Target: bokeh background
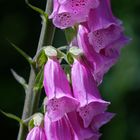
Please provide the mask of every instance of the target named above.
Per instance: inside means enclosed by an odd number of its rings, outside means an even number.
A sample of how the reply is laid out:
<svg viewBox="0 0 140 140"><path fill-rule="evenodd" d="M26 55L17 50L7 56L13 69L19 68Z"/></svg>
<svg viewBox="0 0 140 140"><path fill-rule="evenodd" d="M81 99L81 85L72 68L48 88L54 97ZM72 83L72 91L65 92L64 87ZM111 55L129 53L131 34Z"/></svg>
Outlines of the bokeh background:
<svg viewBox="0 0 140 140"><path fill-rule="evenodd" d="M116 113L116 117L108 124L101 129L103 133L101 140L140 140L140 74L140 0L112 0L112 7L115 15L120 18L123 22L125 27L126 34L132 38L132 42L122 50L121 56L118 62L109 72L105 77L104 81L100 87L103 95L105 99L111 101L112 103L110 106L109 111ZM8 39L17 45L25 51L30 55L34 56L40 32L41 24L41 18L36 12L31 10L24 2L24 0L0 0L0 109L18 115L16 116L21 116L24 98L24 91L20 85L15 81L11 74L10 70L11 68L17 71L17 73L25 77L26 80L28 80L29 72L29 66L27 62L11 47L7 41ZM15 121L10 119L0 114L0 139L9 140L16 140L19 124ZM55 37L54 45L57 47L65 44L65 38L63 32L57 29L57 33ZM45 0L30 0L33 4L44 9L45 5Z"/></svg>

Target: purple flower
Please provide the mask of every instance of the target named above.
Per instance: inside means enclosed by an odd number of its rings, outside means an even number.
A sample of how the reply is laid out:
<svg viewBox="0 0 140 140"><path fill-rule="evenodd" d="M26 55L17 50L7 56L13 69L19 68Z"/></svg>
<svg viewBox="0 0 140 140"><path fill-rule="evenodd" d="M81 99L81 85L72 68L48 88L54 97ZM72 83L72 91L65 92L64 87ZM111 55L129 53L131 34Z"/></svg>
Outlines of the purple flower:
<svg viewBox="0 0 140 140"><path fill-rule="evenodd" d="M112 42L106 46L103 45L102 48L99 53L96 48L93 44L90 43L91 33L88 28L86 25L86 27L81 25L80 24L77 37L77 41L78 47L80 47L83 51L86 57L87 63L89 63L91 70L92 73L97 83L100 84L102 81L104 74L110 69L113 64L115 64L119 57L121 47L125 44L128 43L128 39L124 36L122 36L122 32L120 38ZM104 41L101 43L105 44L105 40L101 39L102 35L101 33L98 37L97 35L97 40L99 37L99 40ZM112 38L110 33L110 35L106 36L108 38ZM109 27L111 27L110 29L113 27L111 26ZM111 39L107 39L109 40L111 41ZM109 29L108 27L107 31ZM94 35L93 38L95 38Z"/></svg>
<svg viewBox="0 0 140 140"><path fill-rule="evenodd" d="M57 121L53 122L49 119L47 112L45 115L45 120L44 118L45 124L44 123L45 130L45 134L46 132L47 138L49 140L79 140L75 134L73 130L67 117L68 116L63 116L62 118Z"/></svg>
<svg viewBox="0 0 140 140"><path fill-rule="evenodd" d="M48 59L48 60L45 66L44 71L44 86L46 94L48 98L47 109L49 118L53 121L55 121L61 119L64 115L66 113L73 111L78 108L79 103L77 100L72 97L72 94L70 86L65 74L59 63L57 59Z"/></svg>
<svg viewBox="0 0 140 140"><path fill-rule="evenodd" d="M38 113L34 114L34 115L32 119L34 126L35 127L31 129L28 134L26 138L26 140L47 140L47 137L46 137L43 124L44 124L44 119L43 121L44 117L43 114L39 113Z"/></svg>
<svg viewBox="0 0 140 140"><path fill-rule="evenodd" d="M71 126L72 127L75 134L76 135L77 135L78 140L85 140L86 138L86 140L91 138L96 135L99 135L99 133L97 132L94 133L92 129L90 127L86 128L84 128L83 122L81 116L80 118L79 113L75 112L71 112L67 114L68 118L70 122Z"/></svg>
<svg viewBox="0 0 140 140"><path fill-rule="evenodd" d="M99 0L54 0L54 4L53 11L50 17L51 18L53 19L53 22L55 26L62 29L73 26L74 24L86 21L87 18L89 13L90 9L94 9L94 8L98 7L99 3Z"/></svg>
<svg viewBox="0 0 140 140"><path fill-rule="evenodd" d="M115 47L112 44L118 43L116 44L120 43L118 42L122 43L122 38L124 39L124 43L126 43L126 37L124 37L122 25L121 27L121 23L122 24L117 18L113 16L110 5L110 1L108 0L104 0L102 1L101 1L99 6L95 9L91 10L87 21L88 26L89 30L89 40L91 44L95 50L96 52L100 53L101 50L110 46L112 46L113 49ZM118 47L119 49L119 44Z"/></svg>
<svg viewBox="0 0 140 140"><path fill-rule="evenodd" d="M89 66L90 64L91 71L97 83L100 84L102 81L104 75L117 61L119 57L120 53L122 47L128 43L131 40L126 37L125 36L123 32L122 22L115 17L112 13L110 4L110 0L102 0L97 8L93 9L90 10L89 15L85 23L82 23L79 27L77 37L75 40L77 39L77 43L75 43L78 47L82 49L86 57L86 59Z"/></svg>
<svg viewBox="0 0 140 140"><path fill-rule="evenodd" d="M97 115L93 117L92 124L91 122L91 127L93 131L98 131L101 127L107 123L113 118L115 114L114 113L104 112L102 113Z"/></svg>
<svg viewBox="0 0 140 140"><path fill-rule="evenodd" d="M87 23L91 31L96 31L101 29L105 29L112 25L114 25L118 26L122 24L122 22L115 17L112 13L110 2L110 0L101 0L100 3L100 5L95 9L90 10L89 17L88 15Z"/></svg>
<svg viewBox="0 0 140 140"><path fill-rule="evenodd" d="M75 112L71 112L67 114L60 119L60 120L53 122L50 120L46 112L45 116L45 120L44 118L45 123L44 128L45 126L45 131L48 140L88 140L94 137L100 136L99 132L95 132L90 128L84 128L82 121L78 114Z"/></svg>
<svg viewBox="0 0 140 140"><path fill-rule="evenodd" d="M26 140L47 140L45 133L44 128L43 128L40 126L35 126L28 134Z"/></svg>
<svg viewBox="0 0 140 140"><path fill-rule="evenodd" d="M84 127L88 127L92 120L94 116L103 112L106 110L109 103L101 99L97 86L93 77L90 71L89 72L89 67L83 63L84 62L80 59L79 61L75 59L74 64L73 64L71 73L72 77L72 84L74 96L80 102L80 106L78 109L79 114L82 118L83 119Z"/></svg>

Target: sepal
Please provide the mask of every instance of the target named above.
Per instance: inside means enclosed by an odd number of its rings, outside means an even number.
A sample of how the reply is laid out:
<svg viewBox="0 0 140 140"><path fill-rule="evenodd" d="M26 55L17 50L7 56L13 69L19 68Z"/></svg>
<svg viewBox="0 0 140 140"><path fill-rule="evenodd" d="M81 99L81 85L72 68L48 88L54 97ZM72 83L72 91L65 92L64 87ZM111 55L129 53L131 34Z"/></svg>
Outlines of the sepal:
<svg viewBox="0 0 140 140"><path fill-rule="evenodd" d="M74 62L75 57L77 59L83 55L83 51L79 48L75 46L72 46L69 50L69 52L67 54L67 60L69 64L73 64Z"/></svg>
<svg viewBox="0 0 140 140"><path fill-rule="evenodd" d="M43 126L44 121L44 117L42 113L35 113L30 120L28 124L28 129L30 130L36 126Z"/></svg>
<svg viewBox="0 0 140 140"><path fill-rule="evenodd" d="M35 80L34 88L35 94L36 92L37 91L38 91L42 89L43 87L43 77L44 73L43 75L44 66L42 66L42 67L38 73Z"/></svg>
<svg viewBox="0 0 140 140"><path fill-rule="evenodd" d="M37 54L34 59L34 61L37 69L38 68L39 70L43 65L44 67L45 62L46 63L48 58L45 53L44 48L44 46Z"/></svg>

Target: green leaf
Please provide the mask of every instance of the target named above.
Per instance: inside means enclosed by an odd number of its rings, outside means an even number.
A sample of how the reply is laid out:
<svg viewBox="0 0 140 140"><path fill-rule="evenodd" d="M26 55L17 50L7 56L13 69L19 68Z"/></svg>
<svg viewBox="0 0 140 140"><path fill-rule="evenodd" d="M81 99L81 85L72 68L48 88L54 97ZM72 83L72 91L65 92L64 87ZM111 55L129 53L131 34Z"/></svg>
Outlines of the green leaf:
<svg viewBox="0 0 140 140"><path fill-rule="evenodd" d="M48 14L46 13L44 13L46 12L41 9L30 4L28 0L25 0L26 4L32 9L40 14L44 17L45 17L46 21L48 18Z"/></svg>
<svg viewBox="0 0 140 140"><path fill-rule="evenodd" d="M14 44L9 41L9 42L14 49L18 52L27 60L29 64L32 64L32 58L29 56L23 51Z"/></svg>
<svg viewBox="0 0 140 140"><path fill-rule="evenodd" d="M75 28L67 28L66 30L65 28L65 33L66 39L68 43L69 44L70 44L72 40L73 40L77 33L77 29Z"/></svg>
<svg viewBox="0 0 140 140"><path fill-rule="evenodd" d="M44 71L44 67L42 65L42 67L37 75L35 80L34 91L38 91L42 89L43 87L43 79Z"/></svg>
<svg viewBox="0 0 140 140"><path fill-rule="evenodd" d="M9 113L3 112L5 111L0 110L1 113L7 117L15 120L24 125L24 124L23 120L16 116L16 115Z"/></svg>
<svg viewBox="0 0 140 140"><path fill-rule="evenodd" d="M28 85L23 77L19 76L12 68L11 71L14 77L18 83L19 83L24 87L25 91L27 90L28 86Z"/></svg>

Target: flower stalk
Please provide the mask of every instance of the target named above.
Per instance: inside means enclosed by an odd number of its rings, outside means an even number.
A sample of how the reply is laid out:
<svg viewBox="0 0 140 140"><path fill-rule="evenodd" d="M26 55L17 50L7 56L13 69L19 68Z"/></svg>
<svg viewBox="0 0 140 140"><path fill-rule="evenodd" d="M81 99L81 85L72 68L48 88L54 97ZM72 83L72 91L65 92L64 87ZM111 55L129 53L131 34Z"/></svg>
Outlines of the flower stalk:
<svg viewBox="0 0 140 140"><path fill-rule="evenodd" d="M40 89L35 91L33 90L35 82L36 75L33 67L31 65L31 69L30 73L28 86L27 93L25 97L25 99L23 111L22 116L22 120L26 120L28 118L35 112L36 112L38 105L40 97ZM42 27L40 36L38 45L36 55L38 52L42 47L43 46L51 45L52 44L55 30L55 28L52 23L51 21L47 20L44 19L42 22ZM27 126L20 124L20 127L17 140L25 140L26 136L28 131ZM52 10L52 0L47 0L47 3L45 11L49 16Z"/></svg>

